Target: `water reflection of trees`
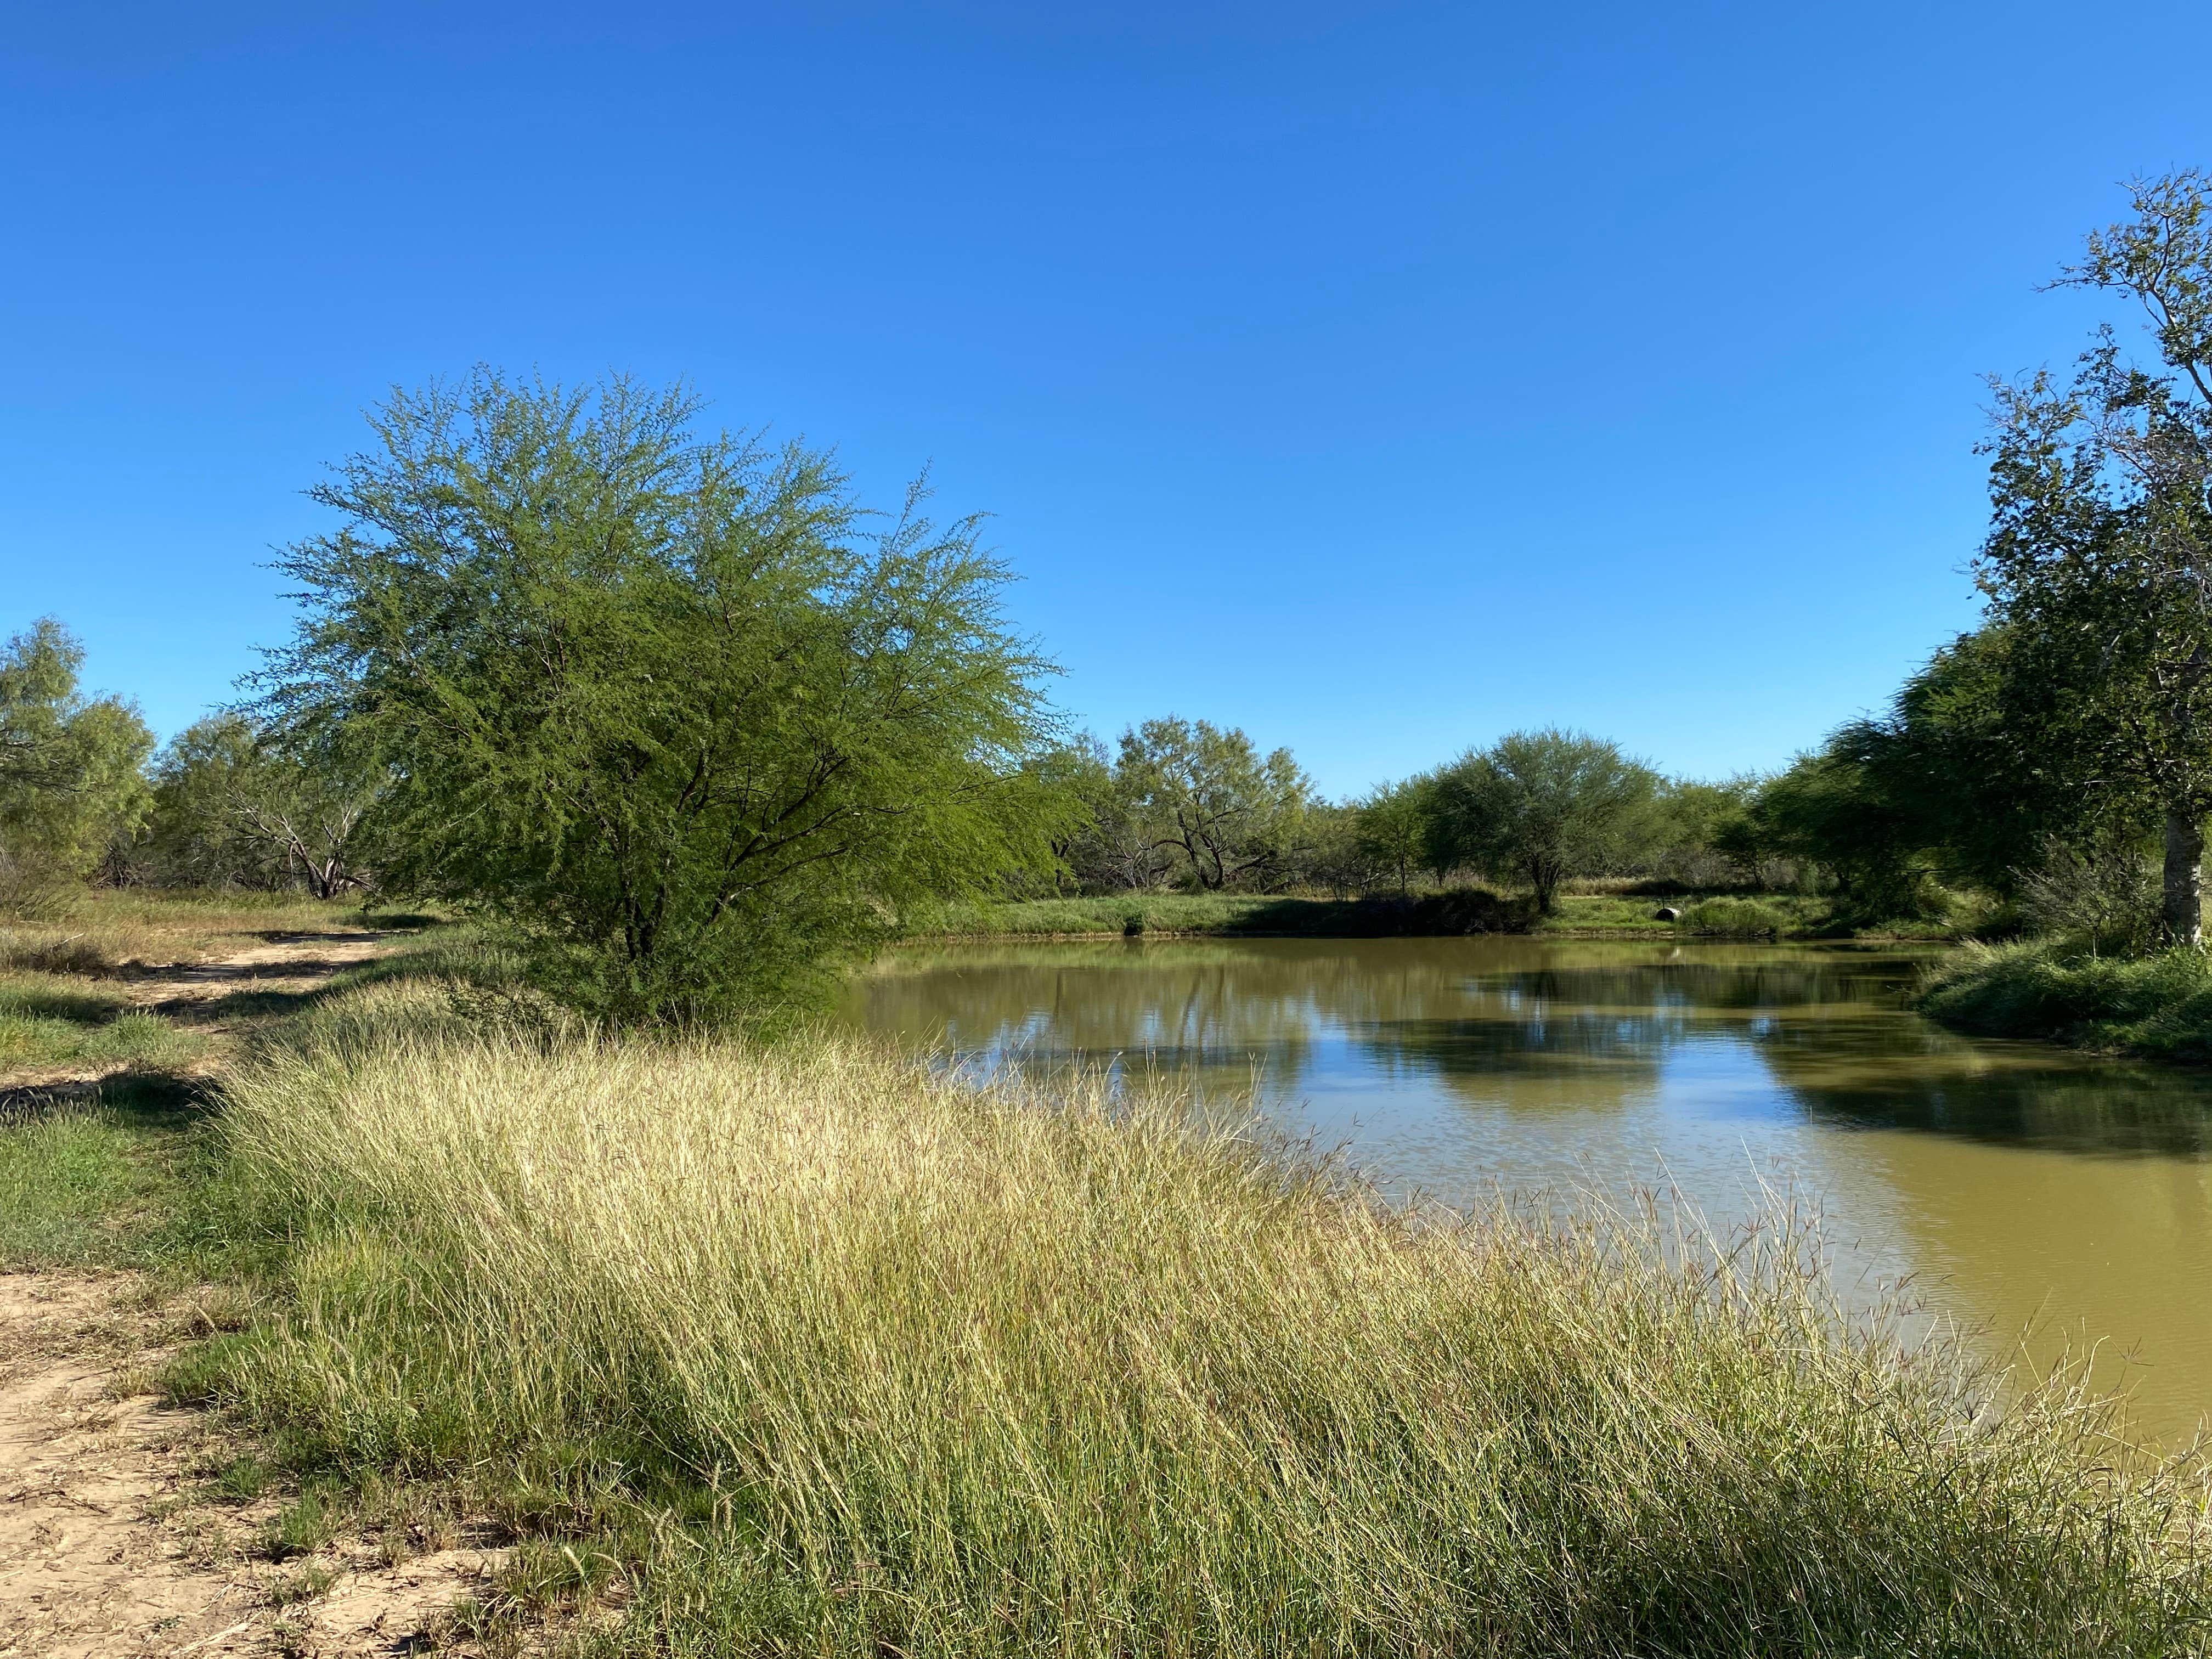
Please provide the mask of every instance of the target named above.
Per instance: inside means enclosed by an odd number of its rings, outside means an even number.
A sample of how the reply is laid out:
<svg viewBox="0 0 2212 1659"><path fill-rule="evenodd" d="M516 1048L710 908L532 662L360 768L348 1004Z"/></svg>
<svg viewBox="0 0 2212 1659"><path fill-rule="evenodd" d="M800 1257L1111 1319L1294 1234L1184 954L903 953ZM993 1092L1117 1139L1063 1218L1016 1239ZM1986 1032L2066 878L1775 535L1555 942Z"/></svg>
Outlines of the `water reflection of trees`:
<svg viewBox="0 0 2212 1659"><path fill-rule="evenodd" d="M2032 1045L1969 1042L1912 1020L1826 1028L1784 1023L1759 1036L1759 1053L1777 1079L1811 1115L1847 1126L1908 1130L2069 1151L2197 1155L2212 1152L2212 1085L2197 1074L2070 1057Z"/></svg>
<svg viewBox="0 0 2212 1659"><path fill-rule="evenodd" d="M1753 1054L1794 1109L1830 1121L2078 1148L2197 1152L2212 1149L2212 1091L2195 1077L2084 1061L2027 1046L1966 1042L1900 1012L1916 964L1898 954L1753 945L1695 947L1488 939L1477 940L1278 941L1020 945L906 953L854 984L849 1015L872 1030L967 1054L1060 1064L1124 1055L1208 1083L1243 1087L1258 1069L1271 1096L1306 1088L1332 1042L1354 1048L1367 1071L1432 1081L1463 1100L1525 1112L1609 1106L1657 1089L1668 1059L1692 1041L1732 1040Z"/></svg>

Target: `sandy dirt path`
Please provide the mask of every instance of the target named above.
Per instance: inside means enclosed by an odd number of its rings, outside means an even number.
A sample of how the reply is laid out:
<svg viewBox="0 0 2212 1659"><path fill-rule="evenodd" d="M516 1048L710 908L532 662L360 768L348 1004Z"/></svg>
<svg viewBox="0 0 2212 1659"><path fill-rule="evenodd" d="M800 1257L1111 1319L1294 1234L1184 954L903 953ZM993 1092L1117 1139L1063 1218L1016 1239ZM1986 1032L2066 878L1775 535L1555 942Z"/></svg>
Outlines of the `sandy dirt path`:
<svg viewBox="0 0 2212 1659"><path fill-rule="evenodd" d="M220 1066L232 1036L243 1027L311 995L339 972L390 952L398 936L389 933L349 931L282 936L220 961L163 967L106 982L126 994L132 1006L156 1013L213 1040L205 1056L173 1073L181 1078L206 1077ZM15 1114L45 1109L89 1097L102 1081L130 1068L121 1062L0 1068L0 1122Z"/></svg>
<svg viewBox="0 0 2212 1659"><path fill-rule="evenodd" d="M505 1553L467 1547L394 1551L390 1540L350 1540L283 1559L270 1546L270 1524L288 1499L276 1487L244 1502L224 1501L211 1478L244 1449L220 1423L204 1412L164 1405L153 1389L154 1370L179 1342L209 1328L208 1293L161 1299L135 1274L0 1274L0 1655L8 1659L140 1659L140 1656L367 1656L428 1651L453 1603L487 1585ZM439 1652L471 1654L471 1643L440 1641Z"/></svg>
<svg viewBox="0 0 2212 1659"><path fill-rule="evenodd" d="M467 1528L441 1528L428 1535L343 1539L304 1555L272 1547L270 1525L289 1498L280 1480L251 1498L226 1499L213 1478L248 1448L211 1413L162 1403L155 1379L178 1346L221 1327L225 1293L216 1287L165 1293L130 1273L0 1273L0 1659L140 1659L148 1656L353 1656L430 1651L465 1656L480 1650L445 1627L449 1607L485 1588L505 1552L468 1546ZM219 1037L392 947L392 935L365 933L288 936L221 962L158 970L129 982L133 1002ZM0 1101L49 1110L96 1089L108 1068L0 1079ZM217 1063L221 1046L195 1070Z"/></svg>

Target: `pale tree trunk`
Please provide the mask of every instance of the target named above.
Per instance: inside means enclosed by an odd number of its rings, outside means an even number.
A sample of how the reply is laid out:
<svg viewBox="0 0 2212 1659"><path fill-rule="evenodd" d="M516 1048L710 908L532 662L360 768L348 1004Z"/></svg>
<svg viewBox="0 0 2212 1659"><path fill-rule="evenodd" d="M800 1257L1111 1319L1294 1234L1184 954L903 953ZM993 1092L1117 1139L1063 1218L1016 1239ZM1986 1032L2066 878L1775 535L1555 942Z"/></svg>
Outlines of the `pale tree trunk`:
<svg viewBox="0 0 2212 1659"><path fill-rule="evenodd" d="M2160 928L2167 945L2201 949L2203 931L2201 880L2204 842L2203 825L2192 811L2171 807L2166 815L2163 895Z"/></svg>

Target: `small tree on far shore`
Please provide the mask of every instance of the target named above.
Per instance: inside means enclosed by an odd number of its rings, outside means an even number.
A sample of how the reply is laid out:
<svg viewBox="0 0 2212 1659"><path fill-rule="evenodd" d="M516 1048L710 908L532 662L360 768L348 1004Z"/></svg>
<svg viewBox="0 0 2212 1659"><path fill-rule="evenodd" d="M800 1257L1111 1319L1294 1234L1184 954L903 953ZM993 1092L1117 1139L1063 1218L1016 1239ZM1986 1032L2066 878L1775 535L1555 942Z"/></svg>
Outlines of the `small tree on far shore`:
<svg viewBox="0 0 2212 1659"><path fill-rule="evenodd" d="M1122 734L1115 772L1116 784L1148 833L1152 847L1171 856L1188 880L1210 891L1264 878L1281 866L1313 798L1312 784L1285 747L1261 757L1243 731L1170 716L1146 720Z"/></svg>
<svg viewBox="0 0 2212 1659"><path fill-rule="evenodd" d="M1411 871L1423 866L1437 839L1437 790L1434 778L1422 775L1376 788L1357 805L1358 834L1368 855L1391 872L1401 896L1408 891Z"/></svg>
<svg viewBox="0 0 2212 1659"><path fill-rule="evenodd" d="M1616 744L1583 733L1551 730L1512 733L1446 769L1437 781L1440 811L1469 860L1501 876L1516 877L1528 885L1542 914L1555 912L1558 888L1569 878L1602 870L1619 859L1646 824L1662 781L1651 769L1623 755Z"/></svg>

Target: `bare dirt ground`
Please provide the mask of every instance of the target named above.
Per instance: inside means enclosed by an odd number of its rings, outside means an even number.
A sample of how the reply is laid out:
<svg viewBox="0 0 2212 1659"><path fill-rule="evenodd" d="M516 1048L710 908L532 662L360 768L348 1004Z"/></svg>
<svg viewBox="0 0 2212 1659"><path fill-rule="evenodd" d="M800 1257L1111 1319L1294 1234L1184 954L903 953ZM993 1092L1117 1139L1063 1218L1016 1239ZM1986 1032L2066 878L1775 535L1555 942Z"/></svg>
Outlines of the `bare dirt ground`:
<svg viewBox="0 0 2212 1659"><path fill-rule="evenodd" d="M391 950L393 940L390 933L362 931L286 935L217 962L156 969L131 981L132 999L141 1006L179 1018L200 1013L218 1027L222 1023L221 1002L241 990L301 994L316 988L340 969L366 962Z"/></svg>
<svg viewBox="0 0 2212 1659"><path fill-rule="evenodd" d="M220 1422L204 1413L161 1404L150 1373L177 1342L209 1328L208 1292L163 1300L131 1274L34 1273L0 1276L0 1655L6 1659L140 1659L140 1656L371 1656L428 1651L455 1601L485 1589L504 1552L437 1538L416 1554L386 1539L342 1540L278 1561L270 1527L287 1500L280 1491L226 1502L213 1478L240 1449ZM475 1650L465 1641L437 1644L447 1654Z"/></svg>

